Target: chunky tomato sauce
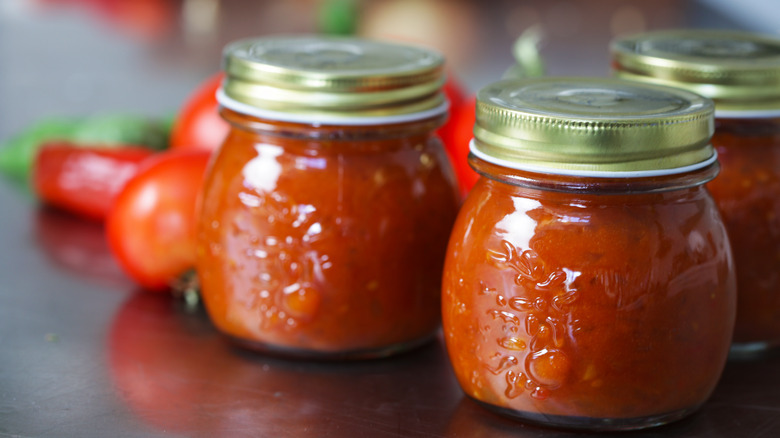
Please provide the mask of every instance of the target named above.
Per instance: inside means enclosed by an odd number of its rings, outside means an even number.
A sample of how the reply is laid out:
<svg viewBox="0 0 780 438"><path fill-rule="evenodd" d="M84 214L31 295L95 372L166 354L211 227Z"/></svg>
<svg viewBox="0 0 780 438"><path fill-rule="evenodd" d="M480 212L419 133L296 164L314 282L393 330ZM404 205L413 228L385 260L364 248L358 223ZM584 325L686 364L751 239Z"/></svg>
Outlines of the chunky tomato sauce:
<svg viewBox="0 0 780 438"><path fill-rule="evenodd" d="M721 119L716 122L716 131L712 141L718 152L722 168L720 175L707 185L720 209L730 237L736 265L738 288L737 316L734 339L736 345L755 343L780 344L780 119Z"/></svg>
<svg viewBox="0 0 780 438"><path fill-rule="evenodd" d="M658 192L642 191L698 177L694 176L663 177L639 182L612 180L603 184L596 179L584 180L511 171L471 158L479 171L558 190L539 190L482 177L466 201L455 224L448 251L443 282L443 321L448 352L459 383L470 397L501 411L527 420L563 426L614 429L639 427L666 422L691 412L710 395L722 371L729 348L734 321L735 281L727 236L713 200L702 185Z"/></svg>
<svg viewBox="0 0 780 438"><path fill-rule="evenodd" d="M205 305L216 326L231 337L256 348L305 355L358 356L387 354L410 346L430 337L440 325L440 280L448 236L459 205L452 173L439 140L431 133L442 122L439 118L398 125L359 127L318 127L254 119L223 109L224 116L234 125L207 177L199 229L198 269Z"/></svg>

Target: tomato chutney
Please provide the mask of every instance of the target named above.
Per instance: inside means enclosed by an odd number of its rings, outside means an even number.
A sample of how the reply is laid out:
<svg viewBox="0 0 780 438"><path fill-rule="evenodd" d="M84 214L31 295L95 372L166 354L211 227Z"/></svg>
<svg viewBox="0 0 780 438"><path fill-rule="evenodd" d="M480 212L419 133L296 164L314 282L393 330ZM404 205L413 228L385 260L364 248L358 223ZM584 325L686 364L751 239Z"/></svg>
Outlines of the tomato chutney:
<svg viewBox="0 0 780 438"><path fill-rule="evenodd" d="M240 40L225 49L225 79L218 95L222 115L232 126L207 175L199 221L198 273L206 309L218 329L243 346L284 355L332 359L348 359L384 356L419 345L432 337L440 326L440 285L447 240L459 203L452 169L439 139L433 134L446 116L446 103L441 91L443 58L438 52L418 47L349 38L289 36Z"/></svg>
<svg viewBox="0 0 780 438"><path fill-rule="evenodd" d="M719 379L728 354L735 315L735 278L728 238L718 210L704 185L718 173L718 161L709 141L713 128L713 102L687 91L610 79L549 78L499 81L478 91L470 164L481 176L459 212L449 244L443 280L443 325L447 348L456 377L467 395L488 408L524 421L565 428L608 430L636 429L667 423L691 413L709 397Z"/></svg>

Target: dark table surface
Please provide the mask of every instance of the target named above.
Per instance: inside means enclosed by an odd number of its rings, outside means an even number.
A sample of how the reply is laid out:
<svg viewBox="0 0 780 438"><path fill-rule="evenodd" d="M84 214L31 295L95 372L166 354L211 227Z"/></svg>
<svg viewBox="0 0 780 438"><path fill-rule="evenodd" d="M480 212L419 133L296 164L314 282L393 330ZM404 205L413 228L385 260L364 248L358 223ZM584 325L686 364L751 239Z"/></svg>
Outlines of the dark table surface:
<svg viewBox="0 0 780 438"><path fill-rule="evenodd" d="M182 300L138 290L118 270L106 249L101 226L41 206L8 184L0 184L0 204L3 208L2 246L0 250L0 396L0 436L49 437L84 436L145 437L151 436L430 437L556 437L574 434L519 424L488 412L464 396L453 375L440 339L415 351L393 358L355 363L314 363L273 358L234 348L216 332L201 308L188 308ZM626 435L641 437L780 437L780 356L751 361L730 361L713 396L698 413L676 424Z"/></svg>
<svg viewBox="0 0 780 438"><path fill-rule="evenodd" d="M488 412L464 396L453 376L441 339L412 352L393 358L356 363L316 363L283 360L235 349L216 333L204 312L169 296L141 291L120 272L108 251L101 226L39 205L24 187L0 178L0 436L21 437L283 436L298 437L556 437L576 434L523 425ZM197 33L197 26L179 24L164 37L126 24L119 31L92 12L76 8L35 9L42 1L4 0L0 4L0 142L35 120L52 115L83 115L106 110L162 115L172 111L194 85L219 67L219 47L229 39L253 34L310 29L304 12L313 2L183 2L222 5L218 33ZM644 437L780 437L780 355L752 361L730 361L711 399L695 415L669 426L624 435ZM589 74L606 70L606 24L594 19L574 34L549 33L544 51L553 73ZM504 60L485 66L489 59L501 59L514 36L497 37L491 23L504 13L501 9L484 11L472 33L498 38L479 55L480 63L463 62L463 79L472 88L506 67ZM611 11L629 4L652 28L701 22L704 9L696 2L658 1L649 6L641 1L602 2ZM572 14L552 14L572 6L572 2L534 1L525 3L522 17L572 19ZM178 2L157 0L172 14L185 14L185 8ZM453 2L471 9L480 2ZM280 24L279 16L296 17ZM720 24L724 17L709 18Z"/></svg>

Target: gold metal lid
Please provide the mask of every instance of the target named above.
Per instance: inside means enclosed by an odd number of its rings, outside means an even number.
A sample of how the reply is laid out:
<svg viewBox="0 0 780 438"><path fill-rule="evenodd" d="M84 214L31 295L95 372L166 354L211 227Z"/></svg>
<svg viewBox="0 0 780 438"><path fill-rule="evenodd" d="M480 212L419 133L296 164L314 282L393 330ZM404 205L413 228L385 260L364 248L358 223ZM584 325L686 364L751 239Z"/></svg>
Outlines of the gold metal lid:
<svg viewBox="0 0 780 438"><path fill-rule="evenodd" d="M780 39L744 32L701 30L675 30L645 33L613 41L611 45L614 73L621 78L672 86L681 87L713 99L719 113L727 111L780 111Z"/></svg>
<svg viewBox="0 0 780 438"><path fill-rule="evenodd" d="M715 153L709 142L713 129L713 105L710 100L685 90L616 79L574 78L547 78L503 80L484 87L477 93L476 122L471 150L476 156L493 163L513 168L550 173L588 176L633 177L676 173L707 165L715 160Z"/></svg>
<svg viewBox="0 0 780 438"><path fill-rule="evenodd" d="M275 36L236 41L224 49L224 68L226 75L219 98L221 103L229 108L261 117L297 121L317 121L325 123L349 123L355 119L360 123L401 121L430 113L441 114L447 109L445 99L440 90L444 81L443 70L444 57L436 51L421 47L353 38L317 36Z"/></svg>

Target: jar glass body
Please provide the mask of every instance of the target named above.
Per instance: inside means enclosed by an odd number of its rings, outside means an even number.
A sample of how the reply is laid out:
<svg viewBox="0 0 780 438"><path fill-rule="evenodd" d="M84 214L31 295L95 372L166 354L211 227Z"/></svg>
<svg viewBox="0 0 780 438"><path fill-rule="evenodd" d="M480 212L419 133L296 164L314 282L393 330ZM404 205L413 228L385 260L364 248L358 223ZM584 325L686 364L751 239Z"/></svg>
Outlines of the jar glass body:
<svg viewBox="0 0 780 438"><path fill-rule="evenodd" d="M495 411L528 421L559 427L608 430L636 429L666 423L692 412L708 398L721 374L729 350L735 314L735 276L727 235L715 203L703 185L702 172L717 173L717 164L691 174L634 180L562 177L519 172L490 164L471 156L471 164L483 175L465 202L456 221L448 249L443 282L443 324L447 348L457 379L467 395Z"/></svg>
<svg viewBox="0 0 780 438"><path fill-rule="evenodd" d="M290 355L330 358L355 358L383 356L415 346L430 338L440 326L440 281L447 240L458 206L453 174L434 129L442 123L440 117L402 124L381 126L321 126L262 120L225 109L221 113L233 126L207 174L198 228L198 272L205 306L216 327L232 339L251 348Z"/></svg>
<svg viewBox="0 0 780 438"><path fill-rule="evenodd" d="M718 152L722 168L720 175L707 185L719 207L728 231L734 255L737 274L738 294L737 315L732 353L739 355L756 353L780 344L780 118L718 118L716 122L716 128L712 143Z"/></svg>

